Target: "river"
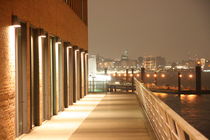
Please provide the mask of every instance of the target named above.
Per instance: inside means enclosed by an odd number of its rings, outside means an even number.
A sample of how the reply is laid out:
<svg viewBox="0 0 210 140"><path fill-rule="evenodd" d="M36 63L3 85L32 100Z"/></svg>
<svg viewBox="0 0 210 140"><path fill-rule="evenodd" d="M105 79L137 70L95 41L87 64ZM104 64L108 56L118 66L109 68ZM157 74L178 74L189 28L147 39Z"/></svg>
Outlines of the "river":
<svg viewBox="0 0 210 140"><path fill-rule="evenodd" d="M180 96L177 94L159 93L153 93L157 96L175 111L181 116L194 127L198 130L208 138L210 139L210 94L206 95L180 95Z"/></svg>

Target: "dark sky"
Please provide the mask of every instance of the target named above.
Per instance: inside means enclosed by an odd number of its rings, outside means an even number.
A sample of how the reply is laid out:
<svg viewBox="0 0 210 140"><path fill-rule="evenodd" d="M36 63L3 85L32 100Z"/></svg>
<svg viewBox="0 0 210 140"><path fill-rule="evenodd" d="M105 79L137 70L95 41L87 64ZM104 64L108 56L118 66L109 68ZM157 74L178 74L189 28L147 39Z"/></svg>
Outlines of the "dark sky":
<svg viewBox="0 0 210 140"><path fill-rule="evenodd" d="M135 58L139 56L163 56L167 58L167 60L176 60L185 59L196 54L201 57L210 58L210 0L89 0L89 50L91 54L99 54L105 57L115 58L119 58L123 50L127 49L129 53L130 58Z"/></svg>

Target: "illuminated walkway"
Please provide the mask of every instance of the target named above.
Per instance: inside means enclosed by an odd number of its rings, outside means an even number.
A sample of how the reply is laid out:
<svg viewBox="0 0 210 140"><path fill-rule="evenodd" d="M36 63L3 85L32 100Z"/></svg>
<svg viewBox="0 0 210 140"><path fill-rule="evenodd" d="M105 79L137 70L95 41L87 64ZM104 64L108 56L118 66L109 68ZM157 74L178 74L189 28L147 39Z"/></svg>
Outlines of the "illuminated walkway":
<svg viewBox="0 0 210 140"><path fill-rule="evenodd" d="M139 105L135 95L133 94L96 94L94 95L89 95L87 96L76 104L69 108L64 111L57 116L53 117L50 121L48 121L43 125L34 129L30 134L24 136L21 140L69 140L67 139L74 140L138 140L140 139L145 140L149 140L153 139L148 123L145 119L144 114Z"/></svg>

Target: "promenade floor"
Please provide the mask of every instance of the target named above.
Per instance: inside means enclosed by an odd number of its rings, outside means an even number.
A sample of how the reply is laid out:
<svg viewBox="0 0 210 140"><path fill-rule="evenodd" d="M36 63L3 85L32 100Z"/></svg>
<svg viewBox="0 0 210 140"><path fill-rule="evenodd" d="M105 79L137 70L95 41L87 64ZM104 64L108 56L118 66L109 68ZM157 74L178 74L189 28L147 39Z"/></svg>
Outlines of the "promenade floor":
<svg viewBox="0 0 210 140"><path fill-rule="evenodd" d="M108 94L90 94L80 101L67 109L66 110L45 123L41 126L36 128L30 133L21 137L20 140L84 140L151 140L155 139L149 124L141 107L139 104L135 94L130 94L110 93Z"/></svg>

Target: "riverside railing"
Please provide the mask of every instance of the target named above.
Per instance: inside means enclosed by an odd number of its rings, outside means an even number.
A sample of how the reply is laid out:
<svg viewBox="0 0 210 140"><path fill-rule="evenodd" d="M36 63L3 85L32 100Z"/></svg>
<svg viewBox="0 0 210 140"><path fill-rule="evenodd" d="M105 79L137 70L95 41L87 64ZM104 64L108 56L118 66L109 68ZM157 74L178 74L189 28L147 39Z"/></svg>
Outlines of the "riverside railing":
<svg viewBox="0 0 210 140"><path fill-rule="evenodd" d="M135 79L136 91L137 95L139 99L142 104L146 114L155 132L155 133L160 140L209 140L197 130L193 127L180 116L167 105L163 102L157 97L149 90L145 88L144 84Z"/></svg>

